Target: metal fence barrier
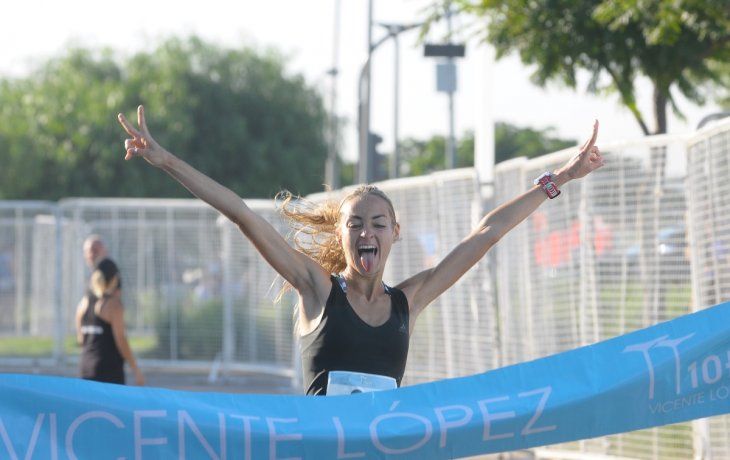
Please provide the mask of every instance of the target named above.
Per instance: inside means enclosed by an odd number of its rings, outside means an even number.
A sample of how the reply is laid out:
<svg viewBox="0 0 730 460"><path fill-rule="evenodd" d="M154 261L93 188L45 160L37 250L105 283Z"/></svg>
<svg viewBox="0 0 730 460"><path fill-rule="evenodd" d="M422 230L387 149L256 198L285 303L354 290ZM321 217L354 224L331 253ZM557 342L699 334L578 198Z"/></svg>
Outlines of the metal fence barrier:
<svg viewBox="0 0 730 460"><path fill-rule="evenodd" d="M405 384L467 375L593 343L730 299L730 182L730 122L718 123L688 137L658 136L602 147L608 165L583 180L568 184L560 198L546 203L525 222L508 234L484 260L422 314L412 339ZM280 306L273 304L282 282L232 223L198 200L101 199L69 199L57 202L0 201L0 367L29 361L72 366L78 353L73 327L74 312L89 275L82 258L82 241L91 233L101 234L120 268L129 334L133 349L145 365L214 370L218 372L255 371L299 379L297 345L292 334L293 296L285 297ZM384 281L392 285L437 262L467 234L484 213L475 170L462 169L377 184L392 198L401 227L401 240L394 245ZM540 455L563 454L659 459L730 458L730 417L716 418L543 448ZM497 165L493 202L501 203L529 188L533 178L564 163L575 150L571 149L531 160L517 159ZM270 200L245 200L286 237L287 229ZM313 200L337 198L343 190L308 197Z"/></svg>

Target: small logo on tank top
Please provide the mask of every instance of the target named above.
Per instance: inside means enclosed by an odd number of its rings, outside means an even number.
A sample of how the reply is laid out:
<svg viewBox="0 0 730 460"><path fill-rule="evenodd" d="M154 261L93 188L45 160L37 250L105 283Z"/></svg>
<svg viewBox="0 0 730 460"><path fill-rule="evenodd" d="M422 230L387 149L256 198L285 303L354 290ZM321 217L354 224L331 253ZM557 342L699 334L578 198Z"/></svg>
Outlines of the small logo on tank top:
<svg viewBox="0 0 730 460"><path fill-rule="evenodd" d="M399 330L400 333L407 334L408 332L408 328L406 323L404 322L403 322L400 327Z"/></svg>
<svg viewBox="0 0 730 460"><path fill-rule="evenodd" d="M80 328L81 333L85 335L99 335L103 334L103 328L99 326L93 325L85 325Z"/></svg>

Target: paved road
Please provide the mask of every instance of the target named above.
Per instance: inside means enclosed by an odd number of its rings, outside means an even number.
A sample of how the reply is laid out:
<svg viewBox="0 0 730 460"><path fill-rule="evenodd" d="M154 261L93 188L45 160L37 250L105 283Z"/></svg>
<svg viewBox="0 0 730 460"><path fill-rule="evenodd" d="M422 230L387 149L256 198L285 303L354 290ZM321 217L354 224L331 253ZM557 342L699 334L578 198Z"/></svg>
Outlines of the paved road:
<svg viewBox="0 0 730 460"><path fill-rule="evenodd" d="M277 376L251 374L219 377L215 382L208 382L208 375L202 375L159 373L145 375L148 386L158 387L179 390L207 392L242 393L289 394L298 394L299 390L292 387L291 379Z"/></svg>
<svg viewBox="0 0 730 460"><path fill-rule="evenodd" d="M300 394L300 390L294 387L291 378L272 375L249 373L238 373L231 375L220 375L214 382L209 381L209 374L155 369L148 369L142 368L145 377L147 386L188 391L236 393L296 394ZM13 373L39 375L51 375L69 377L77 377L77 372L75 366L52 367L46 366L16 366L0 365L0 373ZM127 383L133 382L133 376L127 371Z"/></svg>

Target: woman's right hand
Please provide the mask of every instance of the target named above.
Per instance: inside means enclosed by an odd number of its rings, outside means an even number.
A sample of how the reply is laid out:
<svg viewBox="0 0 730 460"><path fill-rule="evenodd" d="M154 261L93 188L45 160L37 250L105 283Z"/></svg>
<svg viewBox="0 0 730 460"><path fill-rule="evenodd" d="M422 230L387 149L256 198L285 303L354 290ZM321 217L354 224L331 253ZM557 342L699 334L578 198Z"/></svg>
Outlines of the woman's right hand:
<svg viewBox="0 0 730 460"><path fill-rule="evenodd" d="M163 166L171 154L161 147L152 137L147 127L144 114L144 107L140 105L137 111L139 129L135 129L122 113L118 114L118 119L123 128L132 138L125 140L125 147L126 153L125 160L140 156L153 165L157 167Z"/></svg>

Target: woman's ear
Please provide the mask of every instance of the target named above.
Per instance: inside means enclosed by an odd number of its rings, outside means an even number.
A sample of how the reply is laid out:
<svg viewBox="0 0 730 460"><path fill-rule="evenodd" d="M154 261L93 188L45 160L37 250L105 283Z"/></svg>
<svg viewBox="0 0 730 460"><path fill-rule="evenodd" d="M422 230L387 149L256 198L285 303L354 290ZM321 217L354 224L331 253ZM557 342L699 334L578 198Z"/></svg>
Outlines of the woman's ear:
<svg viewBox="0 0 730 460"><path fill-rule="evenodd" d="M396 222L394 226L394 242L399 241L400 241L400 224Z"/></svg>

